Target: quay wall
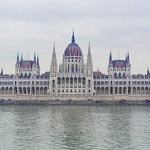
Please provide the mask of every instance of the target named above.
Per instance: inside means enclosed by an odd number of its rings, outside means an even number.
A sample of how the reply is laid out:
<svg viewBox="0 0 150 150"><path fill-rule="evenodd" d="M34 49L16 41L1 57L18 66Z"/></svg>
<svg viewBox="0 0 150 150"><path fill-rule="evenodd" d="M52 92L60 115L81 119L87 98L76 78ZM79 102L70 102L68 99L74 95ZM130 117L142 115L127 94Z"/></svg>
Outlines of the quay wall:
<svg viewBox="0 0 150 150"><path fill-rule="evenodd" d="M105 95L89 97L83 96L57 96L51 97L48 95L40 95L36 96L30 95L0 95L0 105L9 104L40 104L59 105L150 105L150 96L144 95L110 95Z"/></svg>

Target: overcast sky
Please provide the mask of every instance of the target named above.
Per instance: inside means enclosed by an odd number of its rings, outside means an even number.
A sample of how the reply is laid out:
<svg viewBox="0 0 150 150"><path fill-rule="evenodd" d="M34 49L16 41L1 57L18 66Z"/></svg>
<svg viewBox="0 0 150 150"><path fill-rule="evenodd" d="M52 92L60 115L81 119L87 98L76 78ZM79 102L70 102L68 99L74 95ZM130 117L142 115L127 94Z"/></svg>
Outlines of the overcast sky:
<svg viewBox="0 0 150 150"><path fill-rule="evenodd" d="M99 69L102 73L107 73L108 61L110 50L112 54L113 59L124 59L126 54L130 52L130 59L132 67L132 73L146 73L147 68L150 67L150 0L58 0L0 0L0 68L4 68L4 73L15 73L15 67L17 52L22 53L24 59L33 59L34 50L39 54L41 70L41 73L49 70L54 40L56 44L56 51L58 60L58 64L61 63L64 51L67 46L70 43L73 27L75 32L76 43L79 45L84 55L86 61L89 40L91 44L91 51L93 60L94 70Z"/></svg>

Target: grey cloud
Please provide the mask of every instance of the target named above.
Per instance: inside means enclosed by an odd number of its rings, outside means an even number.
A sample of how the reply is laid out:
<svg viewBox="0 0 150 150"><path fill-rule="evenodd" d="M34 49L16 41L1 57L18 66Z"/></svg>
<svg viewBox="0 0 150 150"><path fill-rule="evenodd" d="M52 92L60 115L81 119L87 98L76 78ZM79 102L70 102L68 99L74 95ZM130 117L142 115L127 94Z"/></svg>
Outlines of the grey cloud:
<svg viewBox="0 0 150 150"><path fill-rule="evenodd" d="M54 40L56 43L56 49L59 63L61 62L63 53L67 45L70 41L72 29L75 28L75 32L76 40L79 44L86 58L88 42L91 41L91 46L94 65L94 69L100 68L103 72L107 71L108 56L111 49L115 57L120 50L120 56L124 57L128 50L130 50L132 61L135 66L133 68L133 72L145 72L150 62L149 62L147 58L142 62L136 59L136 54L140 55L141 49L148 57L150 48L149 40L150 34L150 10L149 12L150 0L86 0L63 0L59 1L55 0L46 0L42 1L32 0L0 0L0 51L1 53L0 64L3 64L8 72L14 72L14 64L12 68L8 60L15 63L17 50L26 55L27 51L30 51L31 55L36 51L39 53L42 72L47 71L49 68L52 49ZM100 56L102 60L99 60Z"/></svg>

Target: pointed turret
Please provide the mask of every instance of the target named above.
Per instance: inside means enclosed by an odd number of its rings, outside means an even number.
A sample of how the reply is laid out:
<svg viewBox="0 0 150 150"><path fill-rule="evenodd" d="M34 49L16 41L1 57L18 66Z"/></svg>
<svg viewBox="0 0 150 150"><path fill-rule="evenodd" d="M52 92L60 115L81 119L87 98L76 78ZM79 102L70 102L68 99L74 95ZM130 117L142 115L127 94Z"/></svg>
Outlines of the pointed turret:
<svg viewBox="0 0 150 150"><path fill-rule="evenodd" d="M129 53L128 54L128 64L130 64L130 60Z"/></svg>
<svg viewBox="0 0 150 150"><path fill-rule="evenodd" d="M94 87L93 84L93 67L91 54L90 47L90 41L89 43L88 50L87 59L86 66L87 76L87 80L86 84L87 88L86 91L87 89L86 93L87 92L86 94L89 96L92 96L93 94Z"/></svg>
<svg viewBox="0 0 150 150"><path fill-rule="evenodd" d="M90 47L90 41L89 43L88 49L87 60L86 64L87 72L88 76L92 76L93 72L93 66L91 54Z"/></svg>
<svg viewBox="0 0 150 150"><path fill-rule="evenodd" d="M147 70L147 75L149 75L150 74L149 67Z"/></svg>
<svg viewBox="0 0 150 150"><path fill-rule="evenodd" d="M90 41L89 44L88 48L87 61L87 65L86 63L87 67L92 67L93 66L92 61L91 53L90 48Z"/></svg>
<svg viewBox="0 0 150 150"><path fill-rule="evenodd" d="M1 75L3 75L3 67L1 70Z"/></svg>
<svg viewBox="0 0 150 150"><path fill-rule="evenodd" d="M23 62L23 55L21 53L21 62Z"/></svg>
<svg viewBox="0 0 150 150"><path fill-rule="evenodd" d="M110 50L109 60L108 69L108 75L110 75L110 78L112 76L113 72L112 71L114 67L112 58L112 54Z"/></svg>
<svg viewBox="0 0 150 150"><path fill-rule="evenodd" d="M110 51L109 61L109 65L112 65L112 55Z"/></svg>
<svg viewBox="0 0 150 150"><path fill-rule="evenodd" d="M49 89L49 93L53 95L57 95L56 88L57 90L57 61L55 49L55 43L54 43L52 56L50 70L50 83L51 87Z"/></svg>
<svg viewBox="0 0 150 150"><path fill-rule="evenodd" d="M126 61L127 65L131 66L130 65L130 63L129 52L126 57Z"/></svg>
<svg viewBox="0 0 150 150"><path fill-rule="evenodd" d="M37 54L37 67L39 67L39 56Z"/></svg>
<svg viewBox="0 0 150 150"><path fill-rule="evenodd" d="M56 73L57 69L57 61L55 49L55 43L54 43L52 56L51 65L51 73Z"/></svg>
<svg viewBox="0 0 150 150"><path fill-rule="evenodd" d="M71 40L73 44L75 41L74 31L73 29L72 38Z"/></svg>
<svg viewBox="0 0 150 150"><path fill-rule="evenodd" d="M34 51L34 60L36 63L36 53Z"/></svg>
<svg viewBox="0 0 150 150"><path fill-rule="evenodd" d="M17 63L19 63L19 51L17 54Z"/></svg>
<svg viewBox="0 0 150 150"><path fill-rule="evenodd" d="M57 66L57 61L55 49L55 43L54 43L52 56L51 65L52 66Z"/></svg>

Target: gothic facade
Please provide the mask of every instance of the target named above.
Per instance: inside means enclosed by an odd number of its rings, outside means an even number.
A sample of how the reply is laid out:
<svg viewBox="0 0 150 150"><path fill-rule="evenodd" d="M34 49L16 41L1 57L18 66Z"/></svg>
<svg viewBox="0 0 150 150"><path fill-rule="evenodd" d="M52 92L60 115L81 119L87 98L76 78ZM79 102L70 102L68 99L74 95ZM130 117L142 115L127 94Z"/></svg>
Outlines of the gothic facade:
<svg viewBox="0 0 150 150"><path fill-rule="evenodd" d="M28 77L36 75L39 75L40 73L39 59L38 55L37 58L35 52L34 54L34 59L32 60L24 60L22 55L21 54L21 59L19 59L19 52L17 55L17 61L15 67L15 74L21 77Z"/></svg>
<svg viewBox="0 0 150 150"><path fill-rule="evenodd" d="M60 65L58 69L57 62L55 50L55 45L53 51L51 64L50 69L50 87L49 91L50 95L54 96L72 95L92 96L94 91L93 72L93 67L91 54L90 49L90 44L88 49L87 60L85 64L84 60L83 55L81 50L79 46L75 43L75 41L74 32L72 36L71 42L67 47L63 55L63 59L61 64Z"/></svg>
<svg viewBox="0 0 150 150"><path fill-rule="evenodd" d="M4 73L2 68L0 75L0 99L26 99L59 100L73 99L76 100L101 100L101 99L105 100L114 99L118 96L118 99L138 99L136 98L150 99L150 73L148 69L146 74L131 74L131 66L129 54L126 55L124 59L113 60L111 52L108 61L108 72L105 74L99 71L93 71L93 65L90 44L90 42L87 51L87 57L85 62L82 51L78 44L76 43L74 34L73 32L70 44L66 48L63 55L62 61L58 67L58 65L56 53L54 44L49 72L45 72L44 74L40 74L40 67L39 58L35 53L32 60L24 60L22 54L20 58L18 53L17 60L15 66L15 74L10 75Z"/></svg>

